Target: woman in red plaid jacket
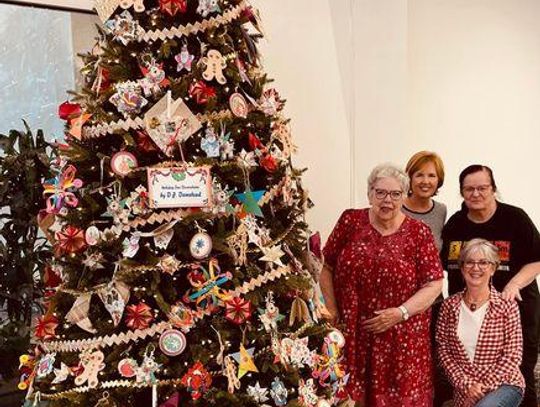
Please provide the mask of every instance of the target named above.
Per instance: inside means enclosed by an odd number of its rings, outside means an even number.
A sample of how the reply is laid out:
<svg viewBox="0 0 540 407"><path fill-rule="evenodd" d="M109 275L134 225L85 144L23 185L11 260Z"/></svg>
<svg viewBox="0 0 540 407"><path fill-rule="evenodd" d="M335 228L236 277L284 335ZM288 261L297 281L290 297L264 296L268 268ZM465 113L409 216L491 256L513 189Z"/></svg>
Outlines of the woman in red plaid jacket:
<svg viewBox="0 0 540 407"><path fill-rule="evenodd" d="M472 239L461 249L459 262L466 285L465 290L450 297L444 301L438 318L436 338L439 360L454 388L454 407L517 407L523 398L524 380L519 368L522 356L522 332L518 306L515 301L502 299L500 293L490 286L490 279L499 264L498 247L483 239Z"/></svg>

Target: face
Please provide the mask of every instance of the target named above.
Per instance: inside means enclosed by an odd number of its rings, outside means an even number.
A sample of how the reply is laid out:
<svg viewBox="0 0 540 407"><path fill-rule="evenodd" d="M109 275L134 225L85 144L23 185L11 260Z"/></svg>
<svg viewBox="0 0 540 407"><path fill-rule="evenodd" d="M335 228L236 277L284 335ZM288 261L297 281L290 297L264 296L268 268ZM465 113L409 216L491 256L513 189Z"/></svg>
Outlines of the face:
<svg viewBox="0 0 540 407"><path fill-rule="evenodd" d="M371 207L372 214L376 217L383 221L387 221L393 219L400 213L403 202L404 193L399 182L394 178L390 177L386 177L377 180L369 191L368 196Z"/></svg>
<svg viewBox="0 0 540 407"><path fill-rule="evenodd" d="M485 288L489 286L489 280L494 273L496 268L495 264L490 262L480 251L475 252L473 251L462 265L461 270L466 284L468 288Z"/></svg>
<svg viewBox="0 0 540 407"><path fill-rule="evenodd" d="M411 186L412 196L420 198L430 198L435 195L437 189L439 178L438 178L435 166L433 162L427 162L417 171L412 174L411 182Z"/></svg>
<svg viewBox="0 0 540 407"><path fill-rule="evenodd" d="M495 196L495 192L491 184L491 180L488 172L484 171L480 171L468 175L464 178L462 190L461 192L467 207L471 210L478 210L476 211L484 210L496 205Z"/></svg>

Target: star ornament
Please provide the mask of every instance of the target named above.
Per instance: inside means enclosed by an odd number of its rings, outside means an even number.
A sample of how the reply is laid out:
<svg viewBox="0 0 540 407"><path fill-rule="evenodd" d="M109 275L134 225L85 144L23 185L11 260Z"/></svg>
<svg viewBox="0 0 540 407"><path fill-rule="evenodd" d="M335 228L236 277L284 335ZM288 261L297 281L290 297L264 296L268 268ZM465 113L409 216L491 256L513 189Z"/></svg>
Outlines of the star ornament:
<svg viewBox="0 0 540 407"><path fill-rule="evenodd" d="M183 44L182 47L181 52L175 56L175 59L177 63L177 72L180 72L185 69L189 72L191 72L193 60L194 60L195 56L189 53L189 51L187 47L187 44Z"/></svg>
<svg viewBox="0 0 540 407"><path fill-rule="evenodd" d="M171 17L175 16L178 12L183 13L187 12L187 0L160 0L160 11L163 13L168 13Z"/></svg>
<svg viewBox="0 0 540 407"><path fill-rule="evenodd" d="M247 349L241 343L239 352L237 352L231 355L235 361L239 364L238 374L238 378L242 377L248 372L259 372L253 360L253 357L255 349L254 347Z"/></svg>
<svg viewBox="0 0 540 407"><path fill-rule="evenodd" d="M60 383L64 381L72 374L70 369L65 363L61 362L61 366L59 369L55 368L54 371L55 379L50 383L55 384Z"/></svg>
<svg viewBox="0 0 540 407"><path fill-rule="evenodd" d="M284 267L284 265L281 260L281 257L285 255L286 254L282 251L280 246L273 246L271 247L262 247L261 250L263 251L264 255L259 260L271 263L273 263L279 266Z"/></svg>
<svg viewBox="0 0 540 407"><path fill-rule="evenodd" d="M260 384L257 380L257 383L253 386L248 386L247 392L250 397L256 402L259 403L263 403L269 400L268 395L268 389L260 386Z"/></svg>
<svg viewBox="0 0 540 407"><path fill-rule="evenodd" d="M246 213L250 213L260 217L264 216L260 207L258 203L264 194L265 190L261 190L255 191L248 190L243 193L238 193L234 195L243 205L243 208Z"/></svg>

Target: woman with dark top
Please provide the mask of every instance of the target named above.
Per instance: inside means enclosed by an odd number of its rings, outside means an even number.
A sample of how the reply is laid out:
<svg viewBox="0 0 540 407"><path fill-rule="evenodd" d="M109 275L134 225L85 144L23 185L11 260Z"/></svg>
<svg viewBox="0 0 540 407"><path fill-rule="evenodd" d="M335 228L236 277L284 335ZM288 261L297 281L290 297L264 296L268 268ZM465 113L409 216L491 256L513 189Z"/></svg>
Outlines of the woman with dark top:
<svg viewBox="0 0 540 407"><path fill-rule="evenodd" d="M523 335L523 359L520 367L525 379L526 387L522 407L538 407L535 385L534 370L537 361L540 331L540 296L535 276L540 275L540 234L531 220L522 209L501 202L496 199L497 188L491 168L483 165L471 165L462 171L459 178L460 188L464 201L463 207L449 219L443 230L443 247L441 253L444 268L448 271L449 291L450 296L464 289L464 283L459 268L460 251L464 243L474 238L479 237L490 241L499 248L500 263L492 281L494 288L502 293L502 299L518 299Z"/></svg>
<svg viewBox="0 0 540 407"><path fill-rule="evenodd" d="M389 164L374 168L368 179L368 196L371 208L345 210L329 238L323 252L325 261L320 280L321 288L329 311L335 321L339 318L345 327L345 361L350 374L348 388L352 398L361 406L377 407L388 406L413 407L431 407L433 394L429 307L442 290L442 270L438 253L431 232L425 224L405 216L401 211L404 195L408 190L409 179L405 173Z"/></svg>

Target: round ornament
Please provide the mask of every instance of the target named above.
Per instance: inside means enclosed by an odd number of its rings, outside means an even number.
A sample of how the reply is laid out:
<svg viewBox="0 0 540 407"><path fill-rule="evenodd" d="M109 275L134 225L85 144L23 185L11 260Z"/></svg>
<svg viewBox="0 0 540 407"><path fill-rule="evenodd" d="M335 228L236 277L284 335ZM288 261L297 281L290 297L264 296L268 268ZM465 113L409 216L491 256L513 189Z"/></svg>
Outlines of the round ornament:
<svg viewBox="0 0 540 407"><path fill-rule="evenodd" d="M134 359L130 358L126 358L121 360L118 364L118 371L121 376L125 378L130 378L136 376L136 369L138 368L138 364L137 363Z"/></svg>
<svg viewBox="0 0 540 407"><path fill-rule="evenodd" d="M114 173L118 175L123 177L129 174L132 170L138 166L138 163L136 158L133 154L126 151L120 151L113 155L111 159L111 168Z"/></svg>
<svg viewBox="0 0 540 407"><path fill-rule="evenodd" d="M345 339L343 335L340 331L336 330L333 330L327 335L331 342L335 343L339 348L342 348L345 344Z"/></svg>
<svg viewBox="0 0 540 407"><path fill-rule="evenodd" d="M165 355L170 356L178 356L185 350L187 343L185 335L182 332L175 329L170 329L163 332L160 338L159 342L159 346L161 350Z"/></svg>
<svg viewBox="0 0 540 407"><path fill-rule="evenodd" d="M211 253L212 247L212 239L207 233L203 232L198 232L200 233L195 234L191 240L189 245L191 254L195 259L200 260L205 258Z"/></svg>
<svg viewBox="0 0 540 407"><path fill-rule="evenodd" d="M91 226L86 229L85 235L85 239L86 243L90 246L94 246L100 241L101 237L101 233L97 227L95 226Z"/></svg>
<svg viewBox="0 0 540 407"><path fill-rule="evenodd" d="M248 104L246 100L242 94L236 92L231 95L229 99L229 105L232 112L236 117L246 118L249 110Z"/></svg>

